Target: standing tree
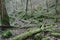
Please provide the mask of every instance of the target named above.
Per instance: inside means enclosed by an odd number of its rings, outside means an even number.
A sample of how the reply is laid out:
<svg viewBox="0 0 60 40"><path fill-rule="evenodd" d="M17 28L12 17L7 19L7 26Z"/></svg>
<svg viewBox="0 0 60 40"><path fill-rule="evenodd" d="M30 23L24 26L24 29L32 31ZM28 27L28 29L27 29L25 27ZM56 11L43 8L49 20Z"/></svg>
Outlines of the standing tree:
<svg viewBox="0 0 60 40"><path fill-rule="evenodd" d="M47 11L48 13L48 1L46 0L46 3Z"/></svg>
<svg viewBox="0 0 60 40"><path fill-rule="evenodd" d="M31 16L33 15L33 11L32 8L33 10L32 5L32 0L30 0L31 10Z"/></svg>
<svg viewBox="0 0 60 40"><path fill-rule="evenodd" d="M26 0L26 12L25 16L27 16L27 15L28 11L27 13L28 9L28 0Z"/></svg>
<svg viewBox="0 0 60 40"><path fill-rule="evenodd" d="M56 0L56 7L55 5L56 14L57 12L58 14L57 9L58 0Z"/></svg>
<svg viewBox="0 0 60 40"><path fill-rule="evenodd" d="M6 27L10 26L9 19L6 9L5 4L5 0L0 0L0 7L1 15L1 19L2 27Z"/></svg>

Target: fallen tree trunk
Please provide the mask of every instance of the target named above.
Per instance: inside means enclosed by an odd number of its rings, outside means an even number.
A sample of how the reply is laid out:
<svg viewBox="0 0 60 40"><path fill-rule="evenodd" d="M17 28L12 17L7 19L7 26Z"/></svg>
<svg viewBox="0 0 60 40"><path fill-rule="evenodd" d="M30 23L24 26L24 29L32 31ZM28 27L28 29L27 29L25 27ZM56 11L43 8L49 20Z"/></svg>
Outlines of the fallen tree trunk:
<svg viewBox="0 0 60 40"><path fill-rule="evenodd" d="M7 29L14 29L12 30L17 29L25 29L32 28L34 27L26 26L21 27L19 26L20 27L8 26L0 26L0 28Z"/></svg>
<svg viewBox="0 0 60 40"><path fill-rule="evenodd" d="M11 40L23 40L36 34L41 32L43 30L40 29L36 29L38 30L30 30L30 31L23 34L22 34L10 39Z"/></svg>
<svg viewBox="0 0 60 40"><path fill-rule="evenodd" d="M56 37L60 37L60 34L58 33L53 33L52 30L47 30L41 29L37 29L35 30L31 30L27 32L17 36L9 39L12 40L24 40L29 37L34 36L34 35L43 31L44 32L51 32L51 34L49 35Z"/></svg>
<svg viewBox="0 0 60 40"><path fill-rule="evenodd" d="M51 37L52 36L60 38L60 33L51 33Z"/></svg>

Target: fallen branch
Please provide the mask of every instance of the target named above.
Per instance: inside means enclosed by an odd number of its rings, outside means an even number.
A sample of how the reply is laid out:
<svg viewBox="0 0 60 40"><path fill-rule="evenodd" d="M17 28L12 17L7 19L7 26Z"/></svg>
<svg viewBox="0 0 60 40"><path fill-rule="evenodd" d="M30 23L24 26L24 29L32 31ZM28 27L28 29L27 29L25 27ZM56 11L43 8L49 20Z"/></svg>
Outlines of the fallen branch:
<svg viewBox="0 0 60 40"><path fill-rule="evenodd" d="M27 26L19 27L21 26L17 27L11 26L0 26L1 30L8 29L24 29L33 28L29 26Z"/></svg>

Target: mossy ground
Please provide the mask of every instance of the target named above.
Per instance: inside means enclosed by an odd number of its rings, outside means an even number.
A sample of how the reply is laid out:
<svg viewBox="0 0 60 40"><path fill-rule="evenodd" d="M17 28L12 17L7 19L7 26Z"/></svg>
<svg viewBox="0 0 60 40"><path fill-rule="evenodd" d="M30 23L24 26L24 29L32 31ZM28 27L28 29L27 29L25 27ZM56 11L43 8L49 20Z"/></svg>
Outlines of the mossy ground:
<svg viewBox="0 0 60 40"><path fill-rule="evenodd" d="M34 39L34 40L50 40L51 38L50 38L52 36L52 37L58 37L59 38L60 37L60 34L59 34L60 30L57 29L55 28L60 28L60 27L59 27L60 25L59 26L56 24L56 22L60 22L60 20L58 19L58 17L56 17L55 9L54 8L51 8L49 9L49 12L46 12L47 9L40 9L40 8L36 8L33 10L33 13L32 16L31 15L28 9L28 13L27 16L25 16L25 11L22 10L19 10L19 12L16 13L14 12L14 14L10 14L9 17L10 18L10 23L12 25L13 24L13 26L18 27L16 29L8 29L9 30L2 33L2 36L1 36L4 40L8 38L8 40L11 38L11 40L24 40L24 39L26 40L25 38L28 37L27 39L31 36L31 37L34 37L32 39ZM35 36L34 33L39 32L40 34L37 33ZM41 33L39 31L40 31L40 27L43 31L41 31ZM8 23L8 20L7 19L5 23ZM45 30L49 30L47 32L45 32ZM57 33L52 33L52 32L57 32ZM60 15L60 14L57 14L57 16ZM59 8L58 9L60 11ZM55 25L57 25L56 27ZM46 33L46 35L44 35ZM34 36L31 35L34 35ZM24 24L22 25L22 24ZM30 27L32 27L30 28ZM45 29L45 28L47 28ZM49 31L51 31L49 32ZM10 37L10 36L12 36ZM20 25L21 24L21 25ZM36 28L35 28L36 27ZM22 28L22 29L21 28ZM58 30L58 31L57 30ZM11 31L11 32L10 31ZM42 36L43 35L43 36ZM49 37L48 37L49 36ZM41 37L42 37L42 38ZM4 38L5 38L5 39ZM60 40L60 39L59 40Z"/></svg>

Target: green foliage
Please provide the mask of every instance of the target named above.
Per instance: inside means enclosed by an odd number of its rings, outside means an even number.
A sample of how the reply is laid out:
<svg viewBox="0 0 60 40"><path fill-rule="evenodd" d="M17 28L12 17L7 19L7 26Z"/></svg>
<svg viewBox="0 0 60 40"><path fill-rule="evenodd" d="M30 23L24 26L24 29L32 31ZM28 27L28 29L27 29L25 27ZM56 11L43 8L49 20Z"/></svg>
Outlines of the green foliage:
<svg viewBox="0 0 60 40"><path fill-rule="evenodd" d="M8 38L13 35L12 34L11 32L7 30L8 31L3 31L2 35L0 36L3 38Z"/></svg>

